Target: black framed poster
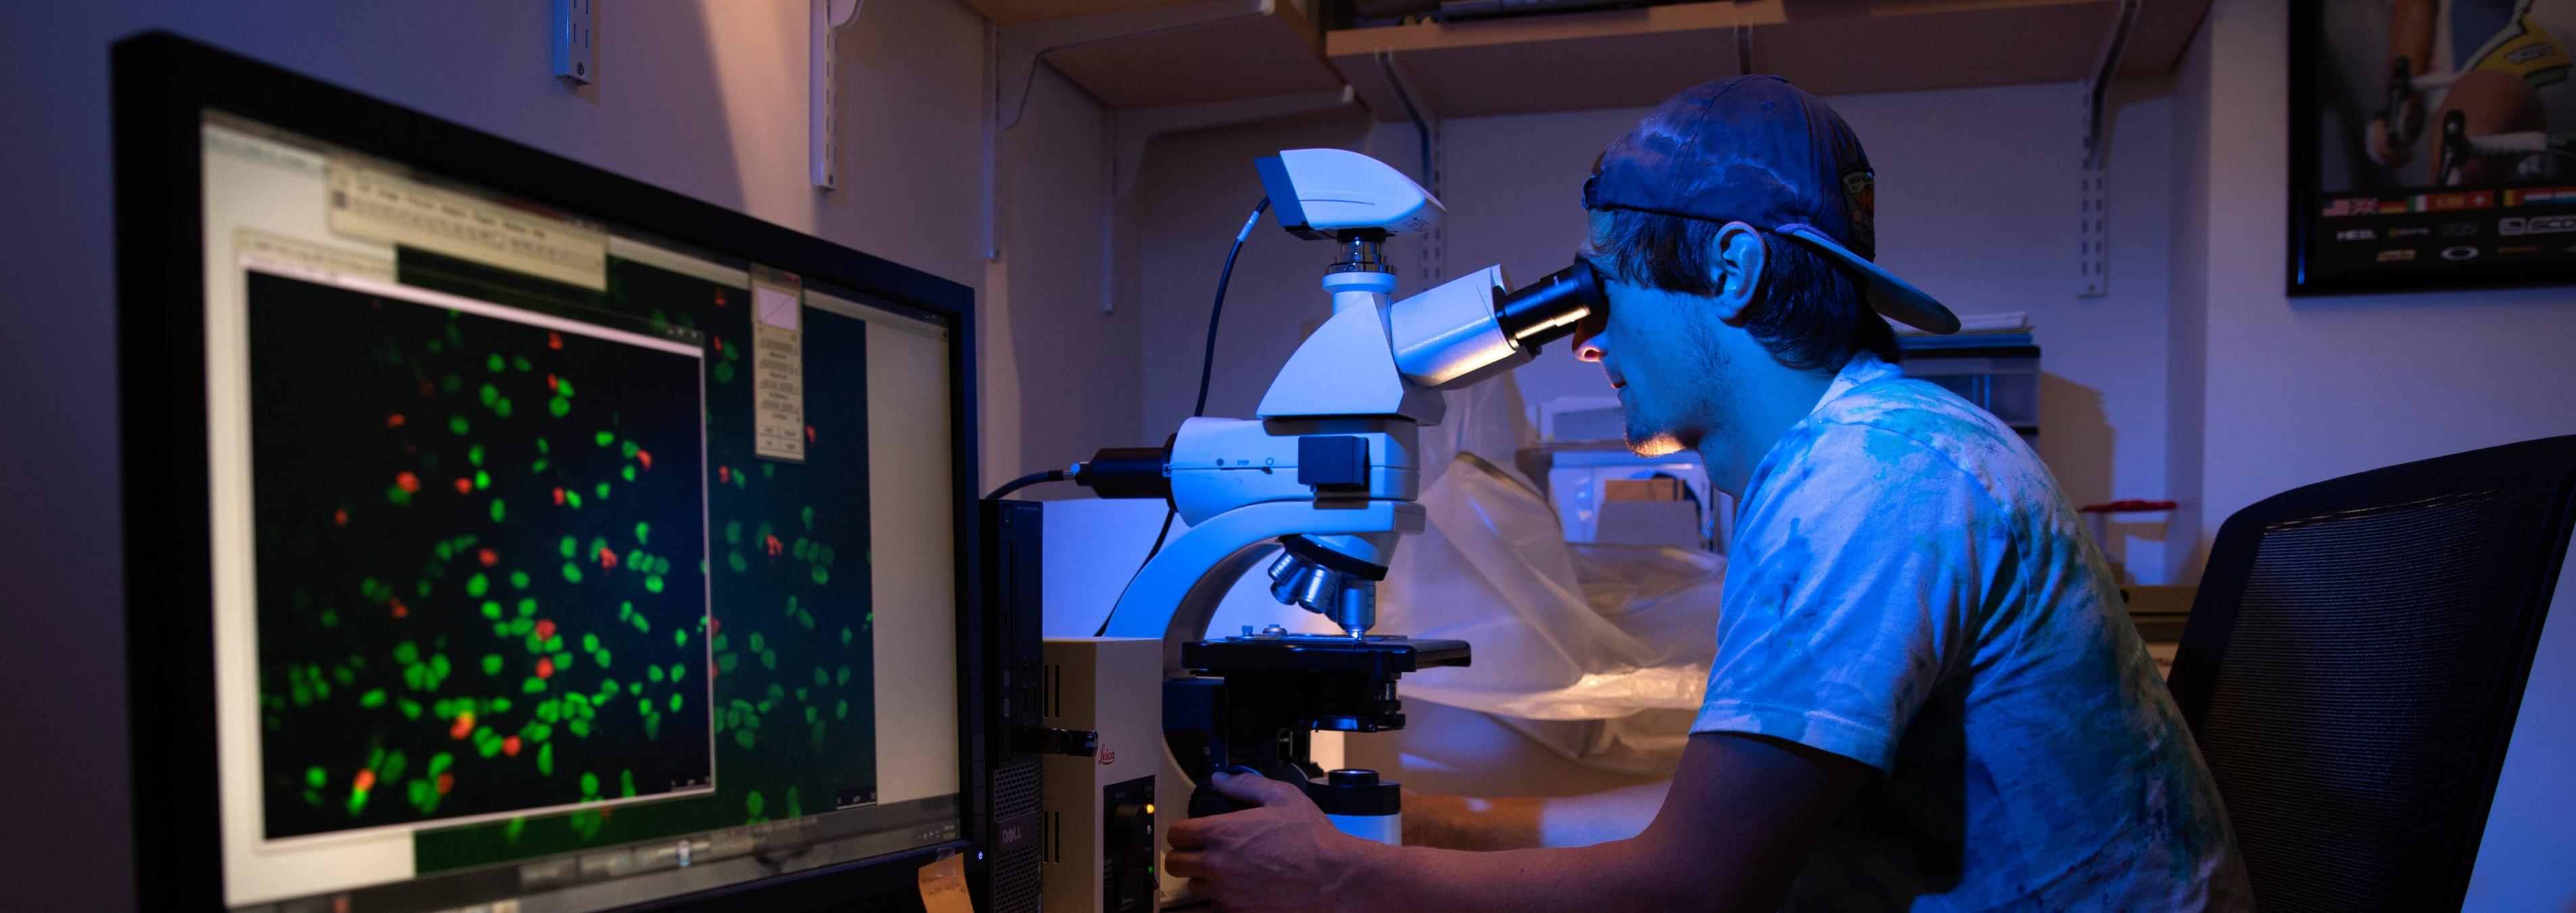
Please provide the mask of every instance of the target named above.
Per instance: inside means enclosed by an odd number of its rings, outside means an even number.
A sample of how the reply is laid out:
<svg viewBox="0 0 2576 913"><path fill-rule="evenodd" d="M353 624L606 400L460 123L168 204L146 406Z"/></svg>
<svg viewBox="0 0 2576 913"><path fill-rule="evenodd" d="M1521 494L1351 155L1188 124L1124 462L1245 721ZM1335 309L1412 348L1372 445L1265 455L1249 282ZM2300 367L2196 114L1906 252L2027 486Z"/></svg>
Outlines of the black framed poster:
<svg viewBox="0 0 2576 913"><path fill-rule="evenodd" d="M2299 295L2576 283L2576 57L2576 0L2293 0L2291 240L2288 292Z"/></svg>

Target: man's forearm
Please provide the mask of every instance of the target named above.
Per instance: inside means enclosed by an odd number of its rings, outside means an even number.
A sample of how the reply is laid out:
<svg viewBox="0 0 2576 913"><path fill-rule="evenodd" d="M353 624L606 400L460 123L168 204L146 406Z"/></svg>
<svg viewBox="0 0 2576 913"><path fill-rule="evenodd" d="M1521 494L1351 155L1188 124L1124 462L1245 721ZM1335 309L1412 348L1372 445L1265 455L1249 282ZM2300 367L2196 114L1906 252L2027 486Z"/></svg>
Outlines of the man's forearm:
<svg viewBox="0 0 2576 913"><path fill-rule="evenodd" d="M1351 883L1357 889L1351 909L1374 910L1399 909L1550 913L1578 910L1645 910L1706 909L1712 899L1706 878L1684 876L1687 867L1662 863L1644 840L1631 839L1585 847L1474 852L1414 847L1378 847L1362 855Z"/></svg>

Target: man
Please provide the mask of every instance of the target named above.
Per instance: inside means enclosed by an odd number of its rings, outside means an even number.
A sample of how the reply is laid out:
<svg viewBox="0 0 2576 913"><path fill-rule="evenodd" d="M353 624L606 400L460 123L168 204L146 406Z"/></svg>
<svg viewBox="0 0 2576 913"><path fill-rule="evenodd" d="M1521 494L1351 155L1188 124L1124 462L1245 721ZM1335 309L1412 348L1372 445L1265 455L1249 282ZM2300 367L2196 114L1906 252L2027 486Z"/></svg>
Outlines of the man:
<svg viewBox="0 0 2576 913"><path fill-rule="evenodd" d="M1871 264L1873 175L1854 135L1826 105L1772 77L1746 77L1703 84L1668 101L1605 151L1587 188L1588 256L1605 280L1609 309L1575 338L1578 353L1601 364L1624 404L1631 447L1648 454L1697 449L1713 482L1739 499L1711 682L1687 749L1659 811L1640 834L1591 846L1478 852L1370 843L1335 832L1298 788L1252 775L1219 779L1217 790L1257 808L1172 825L1167 868L1227 911L1307 910L2244 909L2247 891L2209 776L2123 610L2105 562L2036 458L2006 426L1938 387L1899 375L1891 331L1878 314L1948 333L1957 324L1946 308Z"/></svg>

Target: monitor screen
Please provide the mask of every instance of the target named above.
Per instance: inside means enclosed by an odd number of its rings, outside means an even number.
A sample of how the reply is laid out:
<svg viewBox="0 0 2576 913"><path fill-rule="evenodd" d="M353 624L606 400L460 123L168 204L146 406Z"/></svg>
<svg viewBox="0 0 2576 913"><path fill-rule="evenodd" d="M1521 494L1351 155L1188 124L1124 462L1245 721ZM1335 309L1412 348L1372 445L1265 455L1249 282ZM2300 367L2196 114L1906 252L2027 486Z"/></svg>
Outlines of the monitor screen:
<svg viewBox="0 0 2576 913"><path fill-rule="evenodd" d="M951 327L939 315L764 264L757 250L702 250L537 199L513 198L246 118L208 109L202 115L204 394L212 557L213 682L145 700L213 700L224 901L235 910L592 910L644 903L961 839Z"/></svg>

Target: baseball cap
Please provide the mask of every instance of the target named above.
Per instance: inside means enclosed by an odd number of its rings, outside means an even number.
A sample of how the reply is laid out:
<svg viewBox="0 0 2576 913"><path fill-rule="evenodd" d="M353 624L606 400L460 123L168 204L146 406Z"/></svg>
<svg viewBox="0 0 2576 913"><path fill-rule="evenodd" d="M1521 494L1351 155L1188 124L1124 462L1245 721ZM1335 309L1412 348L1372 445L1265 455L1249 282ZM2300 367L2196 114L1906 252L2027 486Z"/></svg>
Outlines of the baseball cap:
<svg viewBox="0 0 2576 913"><path fill-rule="evenodd" d="M1869 305L1882 315L1932 333L1956 333L1959 319L1937 300L1874 263L1874 173L1854 132L1829 106L1777 76L1754 75L1715 80L1684 91L1661 104L1605 150L1583 192L1586 209L1621 209L1715 221L1741 221L1795 240L1849 268Z"/></svg>

